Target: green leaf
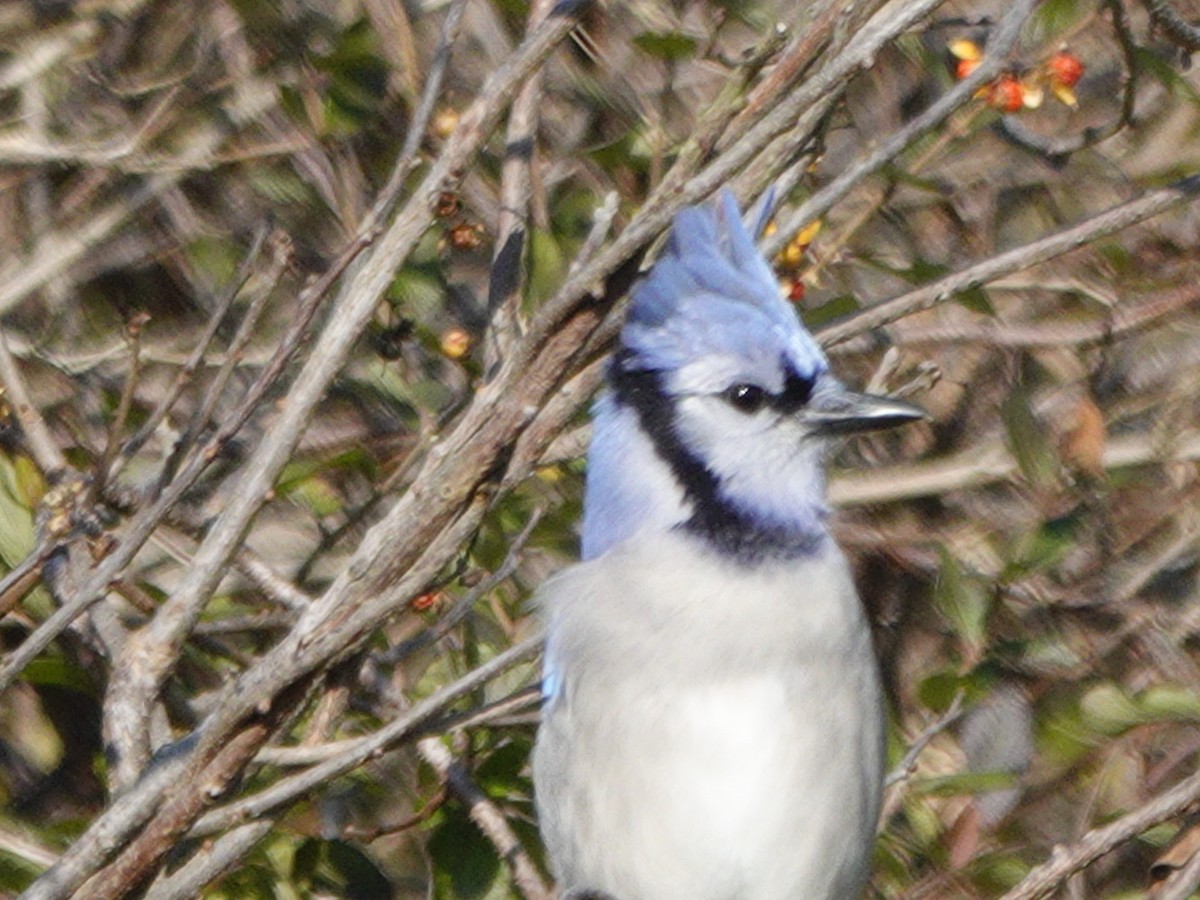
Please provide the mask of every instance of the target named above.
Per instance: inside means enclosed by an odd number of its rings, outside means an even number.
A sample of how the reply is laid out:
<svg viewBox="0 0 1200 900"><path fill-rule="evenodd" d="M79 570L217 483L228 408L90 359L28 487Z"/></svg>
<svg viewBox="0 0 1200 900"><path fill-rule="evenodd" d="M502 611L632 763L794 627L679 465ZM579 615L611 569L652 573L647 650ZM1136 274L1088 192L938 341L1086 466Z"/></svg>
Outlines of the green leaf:
<svg viewBox="0 0 1200 900"><path fill-rule="evenodd" d="M353 844L338 840L325 842L327 864L331 872L331 879L339 890L339 895L350 898L377 898L393 896L394 891L390 881L373 859L361 849Z"/></svg>
<svg viewBox="0 0 1200 900"><path fill-rule="evenodd" d="M362 898L391 897L396 892L390 880L374 860L359 847L341 840L308 839L295 851L291 869L291 881L310 889L304 894L328 895L349 898Z"/></svg>
<svg viewBox="0 0 1200 900"><path fill-rule="evenodd" d="M939 672L922 680L918 687L918 697L922 704L929 709L939 713L944 712L949 708L962 689L964 679L952 672Z"/></svg>
<svg viewBox="0 0 1200 900"><path fill-rule="evenodd" d="M1006 430L1007 444L1018 464L1019 469L1030 483L1040 488L1055 485L1060 467L1057 454L1044 430L1034 416L1027 391L1019 384L1009 394L1001 407L1001 416Z"/></svg>
<svg viewBox="0 0 1200 900"><path fill-rule="evenodd" d="M1200 696L1194 691L1180 685L1163 684L1150 687L1137 696L1136 701L1146 721L1162 720L1171 721L1200 721Z"/></svg>
<svg viewBox="0 0 1200 900"><path fill-rule="evenodd" d="M644 52L652 56L668 61L675 61L689 58L695 55L699 45L696 39L679 32L644 32L633 37L633 43Z"/></svg>
<svg viewBox="0 0 1200 900"><path fill-rule="evenodd" d="M995 318L996 312L986 293L982 288L977 286L954 294L953 300L973 312Z"/></svg>
<svg viewBox="0 0 1200 900"><path fill-rule="evenodd" d="M1152 50L1135 46L1134 55L1138 69L1158 80L1173 96L1195 101L1196 92L1172 62Z"/></svg>
<svg viewBox="0 0 1200 900"><path fill-rule="evenodd" d="M242 866L222 880L219 886L210 892L206 890L204 897L208 900L272 900L281 900L289 894L281 894L278 890L280 879L279 875L263 865L250 864Z"/></svg>
<svg viewBox="0 0 1200 900"><path fill-rule="evenodd" d="M1138 838L1139 842L1155 848L1164 848L1179 835L1179 828L1175 823L1165 822L1154 826L1141 834Z"/></svg>
<svg viewBox="0 0 1200 900"><path fill-rule="evenodd" d="M991 592L977 580L969 577L964 573L956 560L943 548L941 552L941 563L934 598L936 607L949 622L961 639L977 652L981 650L986 640L987 632L986 626L992 598Z"/></svg>
<svg viewBox="0 0 1200 900"><path fill-rule="evenodd" d="M1013 653L1021 660L1021 664L1038 671L1048 672L1059 671L1065 675L1083 663L1083 659L1079 651L1075 648L1059 633L1051 633L1031 635L1028 639L1012 644Z"/></svg>
<svg viewBox="0 0 1200 900"><path fill-rule="evenodd" d="M491 797L502 799L514 796L524 796L528 794L529 783L523 772L527 765L532 747L528 741L514 740L506 743L490 754L486 760L475 773L478 783Z"/></svg>
<svg viewBox="0 0 1200 900"><path fill-rule="evenodd" d="M995 674L985 666L979 666L963 676L951 671L937 672L923 679L918 686L918 697L922 704L933 712L942 713L949 709L955 698L961 694L966 705L970 706L987 695L995 683Z"/></svg>
<svg viewBox="0 0 1200 900"><path fill-rule="evenodd" d="M286 494L291 499L306 507L315 515L319 517L334 515L342 509L342 498L329 482L319 476L313 476L292 484Z"/></svg>
<svg viewBox="0 0 1200 900"><path fill-rule="evenodd" d="M1136 702L1118 686L1109 681L1092 687L1083 697L1080 704L1080 710L1084 724L1101 733L1116 736L1145 721L1143 715Z"/></svg>
<svg viewBox="0 0 1200 900"><path fill-rule="evenodd" d="M190 262L197 270L205 273L205 277L215 283L227 284L235 277L245 249L225 236L209 236L201 235L188 242L185 247L185 252ZM297 177L288 170L282 169L278 170L265 166L260 169L256 167L248 172L251 184L269 178L272 172L288 173L280 177L287 177L298 183ZM300 197L308 197L308 189L301 184Z"/></svg>
<svg viewBox="0 0 1200 900"><path fill-rule="evenodd" d="M0 453L0 559L10 568L15 567L33 550L35 543L33 516L30 507L23 501L28 491L28 484L18 466L7 455Z"/></svg>
<svg viewBox="0 0 1200 900"><path fill-rule="evenodd" d="M1062 697L1050 703L1046 709L1040 711L1036 720L1037 734L1036 742L1041 755L1052 765L1067 766L1074 764L1092 750L1098 744L1096 733L1086 724L1081 710L1074 697Z"/></svg>
<svg viewBox="0 0 1200 900"><path fill-rule="evenodd" d="M24 506L31 511L37 507L46 491L46 483L35 463L28 457L22 454L16 456L13 462L14 471L13 476L15 498Z"/></svg>
<svg viewBox="0 0 1200 900"><path fill-rule="evenodd" d="M635 142L636 133L633 128L618 137L606 143L593 146L587 153L590 159L603 169L610 170L620 167L633 166L637 169L645 169L644 159L633 156L632 149Z"/></svg>
<svg viewBox="0 0 1200 900"><path fill-rule="evenodd" d="M19 855L0 850L0 892L7 896L13 896L27 888L38 875L43 871L41 867L34 864Z"/></svg>
<svg viewBox="0 0 1200 900"><path fill-rule="evenodd" d="M247 177L249 183L257 193L266 199L279 204L304 204L312 201L313 195L308 185L293 171L287 168L263 166L250 170ZM231 255L229 264L220 272L231 277L235 269L231 267L236 264Z"/></svg>
<svg viewBox="0 0 1200 900"><path fill-rule="evenodd" d="M565 277L568 261L554 235L542 229L535 228L530 232L529 249L529 274L527 284L527 294L529 299L537 303L549 298Z"/></svg>
<svg viewBox="0 0 1200 900"><path fill-rule="evenodd" d="M366 19L356 22L339 35L337 43L330 53L315 60L316 67L331 78L324 92L326 132L337 135L352 135L360 132L382 106L387 94L389 67L379 50L377 36Z"/></svg>
<svg viewBox="0 0 1200 900"><path fill-rule="evenodd" d="M1032 532L1025 536L1015 552L1012 567L1015 571L1005 575L1026 574L1044 571L1058 564L1077 543L1080 531L1080 519L1078 513L1074 512L1043 522Z"/></svg>
<svg viewBox="0 0 1200 900"><path fill-rule="evenodd" d="M52 686L71 690L93 698L98 698L99 694L91 674L86 670L73 664L63 657L53 656L42 656L29 663L22 672L22 680L34 686Z"/></svg>
<svg viewBox="0 0 1200 900"><path fill-rule="evenodd" d="M946 265L919 258L906 266L901 266L890 263L885 259L875 258L870 261L873 266L881 270L901 278L910 284L919 285L926 283L946 274L950 270Z"/></svg>
<svg viewBox="0 0 1200 900"><path fill-rule="evenodd" d="M435 829L428 842L427 846L434 869L435 897L446 900L489 900L506 896L501 864L495 851L478 830L457 808L448 808L443 822Z"/></svg>
<svg viewBox="0 0 1200 900"><path fill-rule="evenodd" d="M0 571L11 570L26 558L35 546L33 507L46 489L40 474L32 462L22 455L12 458L0 452L0 560L3 564ZM55 605L44 586L38 585L28 593L22 602L25 610L39 620L49 615Z"/></svg>
<svg viewBox="0 0 1200 900"><path fill-rule="evenodd" d="M313 838L302 842L293 856L291 876L294 881L305 884L311 884L316 876L321 860L321 841Z"/></svg>
<svg viewBox="0 0 1200 900"><path fill-rule="evenodd" d="M1012 787L1016 784L1017 774L1010 772L966 772L942 776L914 779L913 790L921 794L942 797L980 794Z"/></svg>
<svg viewBox="0 0 1200 900"><path fill-rule="evenodd" d="M405 316L427 324L444 305L446 290L440 279L428 272L417 268L404 267L394 278L388 290L388 296Z"/></svg>
<svg viewBox="0 0 1200 900"><path fill-rule="evenodd" d="M1033 16L1033 25L1040 39L1048 39L1054 36L1058 36L1070 31L1087 16L1094 15L1094 6L1090 3L1081 2L1081 0L1049 0L1040 4Z"/></svg>
<svg viewBox="0 0 1200 900"><path fill-rule="evenodd" d="M856 312L861 308L861 304L851 295L840 295L819 305L805 310L802 317L809 330L816 329L830 322Z"/></svg>
<svg viewBox="0 0 1200 900"><path fill-rule="evenodd" d="M971 863L971 878L982 896L999 896L1017 885L1029 872L1030 866L1013 853L986 853L982 858L977 856Z"/></svg>

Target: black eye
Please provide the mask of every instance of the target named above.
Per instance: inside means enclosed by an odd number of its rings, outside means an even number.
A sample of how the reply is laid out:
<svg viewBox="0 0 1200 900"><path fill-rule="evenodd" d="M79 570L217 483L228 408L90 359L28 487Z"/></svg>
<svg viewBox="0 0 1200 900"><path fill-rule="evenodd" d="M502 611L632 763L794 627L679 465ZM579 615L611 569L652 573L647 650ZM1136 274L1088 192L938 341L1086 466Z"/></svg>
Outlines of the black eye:
<svg viewBox="0 0 1200 900"><path fill-rule="evenodd" d="M756 412L766 405L768 398L767 392L754 384L740 383L732 386L723 392L722 397L736 409L747 414Z"/></svg>

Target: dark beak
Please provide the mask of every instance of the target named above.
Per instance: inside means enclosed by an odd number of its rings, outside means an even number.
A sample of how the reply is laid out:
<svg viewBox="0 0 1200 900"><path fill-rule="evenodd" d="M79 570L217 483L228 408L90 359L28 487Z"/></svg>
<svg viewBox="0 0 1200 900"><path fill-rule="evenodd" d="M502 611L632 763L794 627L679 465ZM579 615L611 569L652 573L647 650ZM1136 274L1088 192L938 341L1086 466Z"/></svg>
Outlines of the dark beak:
<svg viewBox="0 0 1200 900"><path fill-rule="evenodd" d="M816 396L804 412L804 421L812 427L814 433L827 436L850 434L865 431L886 429L927 418L926 412L919 407L897 399L841 389L833 391L822 392Z"/></svg>

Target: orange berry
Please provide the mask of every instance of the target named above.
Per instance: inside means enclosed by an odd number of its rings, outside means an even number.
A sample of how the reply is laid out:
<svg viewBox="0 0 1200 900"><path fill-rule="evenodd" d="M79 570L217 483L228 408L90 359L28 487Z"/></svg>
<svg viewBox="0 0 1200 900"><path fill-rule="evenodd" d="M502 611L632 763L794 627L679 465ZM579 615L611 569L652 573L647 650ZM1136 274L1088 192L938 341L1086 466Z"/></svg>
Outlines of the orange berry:
<svg viewBox="0 0 1200 900"><path fill-rule="evenodd" d="M459 359L465 356L471 347L471 336L467 331L461 328L451 328L441 336L440 349L445 356L452 359Z"/></svg>
<svg viewBox="0 0 1200 900"><path fill-rule="evenodd" d="M436 113L433 118L431 125L431 129L436 136L443 139L448 138L458 125L459 117L457 111L451 108L444 108Z"/></svg>

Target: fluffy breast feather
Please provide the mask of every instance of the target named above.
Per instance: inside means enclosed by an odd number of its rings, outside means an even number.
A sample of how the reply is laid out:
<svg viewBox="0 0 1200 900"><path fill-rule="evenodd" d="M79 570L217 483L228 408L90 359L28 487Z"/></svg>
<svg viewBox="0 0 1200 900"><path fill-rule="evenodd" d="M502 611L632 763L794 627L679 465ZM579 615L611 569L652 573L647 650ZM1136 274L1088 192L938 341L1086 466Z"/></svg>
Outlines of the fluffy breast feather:
<svg viewBox="0 0 1200 900"><path fill-rule="evenodd" d="M560 680L559 695L546 706L534 762L541 823L564 886L595 887L632 900L685 897L703 900L850 897L861 888L878 805L882 760L882 714L869 632L840 553L831 542L814 558L747 569L700 552L686 535L670 532L625 545L551 579L541 594L551 620L551 662ZM581 744L580 734L603 736L599 742ZM652 860L641 847L658 847ZM592 836L608 835L602 847ZM611 846L615 834L626 846Z"/></svg>

